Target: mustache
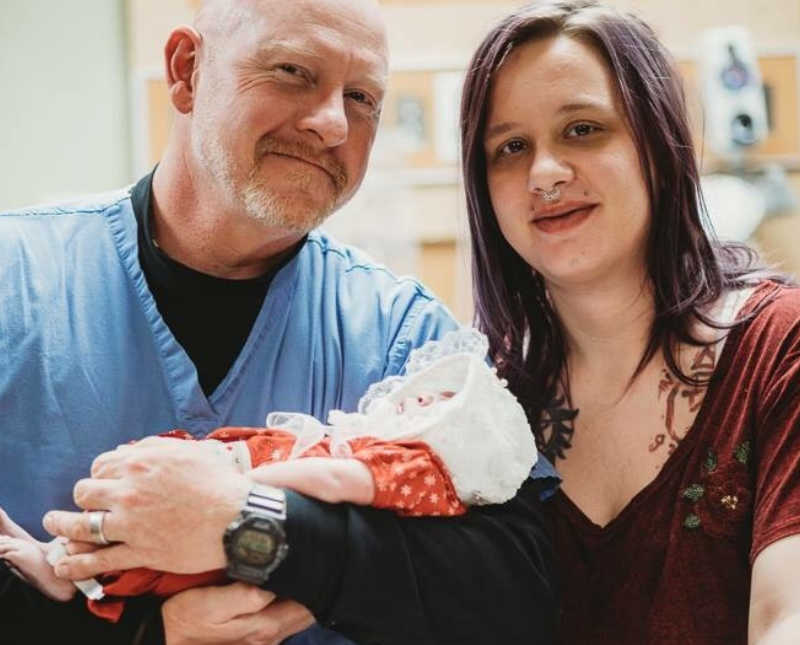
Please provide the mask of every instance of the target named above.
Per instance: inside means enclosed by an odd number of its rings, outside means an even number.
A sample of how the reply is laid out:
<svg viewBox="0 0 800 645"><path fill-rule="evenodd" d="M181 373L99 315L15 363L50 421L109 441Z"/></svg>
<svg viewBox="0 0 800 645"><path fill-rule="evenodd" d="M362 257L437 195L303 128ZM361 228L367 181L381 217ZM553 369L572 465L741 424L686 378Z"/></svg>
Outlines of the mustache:
<svg viewBox="0 0 800 645"><path fill-rule="evenodd" d="M322 153L310 145L300 141L291 141L277 138L267 134L258 143L256 147L256 159L259 160L264 156L271 153L295 157L318 166L330 175L338 193L342 192L348 184L348 176L344 165L330 154Z"/></svg>

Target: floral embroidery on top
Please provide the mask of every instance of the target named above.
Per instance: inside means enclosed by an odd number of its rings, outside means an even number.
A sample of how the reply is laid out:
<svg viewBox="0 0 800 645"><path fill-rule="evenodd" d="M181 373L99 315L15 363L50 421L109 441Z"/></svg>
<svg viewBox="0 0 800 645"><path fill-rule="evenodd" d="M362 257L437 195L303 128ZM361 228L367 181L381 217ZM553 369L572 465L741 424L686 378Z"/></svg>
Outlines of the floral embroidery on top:
<svg viewBox="0 0 800 645"><path fill-rule="evenodd" d="M686 516L684 521L683 526L688 529L696 529L701 525L701 521L699 517L692 513Z"/></svg>
<svg viewBox="0 0 800 645"><path fill-rule="evenodd" d="M748 487L748 473L747 466L750 456L750 441L745 441L736 447L730 459L720 462L715 451L709 447L703 463L700 482L693 483L681 491L681 498L693 507L683 520L683 527L688 530L693 530L703 527L705 532L715 537L729 537L735 535L744 518L750 513L752 494Z"/></svg>
<svg viewBox="0 0 800 645"><path fill-rule="evenodd" d="M708 474L715 472L717 465L717 458L716 454L710 447L707 452L706 460L704 466L705 470Z"/></svg>
<svg viewBox="0 0 800 645"><path fill-rule="evenodd" d="M745 441L736 448L734 455L737 460L743 465L747 465L749 459L751 447L749 441Z"/></svg>
<svg viewBox="0 0 800 645"><path fill-rule="evenodd" d="M696 502L702 497L704 493L704 487L698 484L692 484L687 488L683 491L682 496L692 502Z"/></svg>

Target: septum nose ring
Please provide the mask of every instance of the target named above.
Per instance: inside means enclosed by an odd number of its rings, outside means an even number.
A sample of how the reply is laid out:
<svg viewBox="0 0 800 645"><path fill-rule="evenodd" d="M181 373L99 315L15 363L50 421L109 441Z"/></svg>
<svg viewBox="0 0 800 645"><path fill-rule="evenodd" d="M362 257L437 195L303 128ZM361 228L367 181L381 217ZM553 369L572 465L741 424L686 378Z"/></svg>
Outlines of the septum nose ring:
<svg viewBox="0 0 800 645"><path fill-rule="evenodd" d="M552 190L548 191L538 188L536 190L540 195L543 201L548 203L552 203L558 201L561 196L561 190L559 186L554 186Z"/></svg>

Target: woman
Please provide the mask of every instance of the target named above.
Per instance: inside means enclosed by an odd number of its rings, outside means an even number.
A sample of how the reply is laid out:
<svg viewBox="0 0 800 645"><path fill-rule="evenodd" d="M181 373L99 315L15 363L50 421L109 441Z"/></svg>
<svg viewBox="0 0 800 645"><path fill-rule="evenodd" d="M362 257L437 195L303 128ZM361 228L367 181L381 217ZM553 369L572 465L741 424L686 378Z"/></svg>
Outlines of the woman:
<svg viewBox="0 0 800 645"><path fill-rule="evenodd" d="M637 19L587 1L572 1L527 6L507 18L486 37L469 67L462 104L463 161L472 238L477 324L490 338L490 352L528 413L541 448L563 474L563 486L550 507L562 578L561 640L566 643L745 643L800 643L800 476L800 291L760 266L746 246L719 243L704 231L699 181L679 78L671 59L650 28Z"/></svg>

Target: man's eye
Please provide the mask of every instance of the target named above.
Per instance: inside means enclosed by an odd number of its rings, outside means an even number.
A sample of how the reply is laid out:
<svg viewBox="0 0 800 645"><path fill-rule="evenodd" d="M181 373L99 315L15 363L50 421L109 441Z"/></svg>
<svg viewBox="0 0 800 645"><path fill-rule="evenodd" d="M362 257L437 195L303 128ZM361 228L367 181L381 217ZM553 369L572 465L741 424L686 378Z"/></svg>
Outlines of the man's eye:
<svg viewBox="0 0 800 645"><path fill-rule="evenodd" d="M356 90L349 91L344 95L351 99L360 104L374 108L376 104L374 100L370 95L365 92Z"/></svg>
<svg viewBox="0 0 800 645"><path fill-rule="evenodd" d="M588 123L578 123L569 127L566 132L566 136L569 138L579 138L587 136L599 130L598 127Z"/></svg>
<svg viewBox="0 0 800 645"><path fill-rule="evenodd" d="M296 65L290 64L282 64L278 66L279 71L280 70L294 76L306 76L305 71L300 67Z"/></svg>

